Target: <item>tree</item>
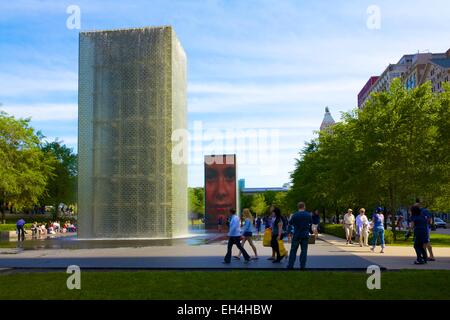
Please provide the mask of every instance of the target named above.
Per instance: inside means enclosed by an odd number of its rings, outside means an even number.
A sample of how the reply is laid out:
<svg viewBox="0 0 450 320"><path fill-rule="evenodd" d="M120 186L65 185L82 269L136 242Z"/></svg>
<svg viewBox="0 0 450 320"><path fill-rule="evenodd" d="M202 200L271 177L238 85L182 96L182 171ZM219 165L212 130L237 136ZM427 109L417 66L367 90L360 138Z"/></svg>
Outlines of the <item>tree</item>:
<svg viewBox="0 0 450 320"><path fill-rule="evenodd" d="M0 197L2 204L2 219L4 222L4 205L10 202L18 209L36 204L40 196L44 193L48 180L52 176L54 168L54 159L47 157L40 147L43 136L29 125L30 119L17 119L0 111L0 164Z"/></svg>
<svg viewBox="0 0 450 320"><path fill-rule="evenodd" d="M444 93L433 93L429 82L412 90L407 90L398 79L392 82L390 91L373 94L363 110L353 110L342 115L342 121L334 125L330 131L320 132L318 138L311 141L302 149L294 171L291 176L293 185L287 196L290 207L302 199L311 208L313 207L338 211L349 208L385 206L394 215L399 207L411 205L417 197L423 198L430 208L446 211L450 209L450 85L446 84Z"/></svg>
<svg viewBox="0 0 450 320"><path fill-rule="evenodd" d="M253 199L253 196L251 195L247 195L242 192L240 192L240 198L239 196L240 202L240 206L241 210L247 208L251 208Z"/></svg>
<svg viewBox="0 0 450 320"><path fill-rule="evenodd" d="M189 206L189 212L192 214L196 214L200 217L204 217L204 189L202 188L188 188Z"/></svg>
<svg viewBox="0 0 450 320"><path fill-rule="evenodd" d="M40 199L40 202L44 204L51 204L56 208L54 213L56 218L59 204L63 203L67 205L76 203L77 175L78 172L77 167L77 155L73 153L73 150L57 140L53 142L47 142L42 146L42 150L48 158L52 158L54 161L54 174L48 180L45 192Z"/></svg>
<svg viewBox="0 0 450 320"><path fill-rule="evenodd" d="M289 215L293 211L288 204L287 199L287 193L285 192L276 192L275 197L273 203L276 207L280 208L281 212L286 215Z"/></svg>
<svg viewBox="0 0 450 320"><path fill-rule="evenodd" d="M268 208L267 202L266 204L265 198L263 194L257 194L253 196L253 198L251 207L251 211L255 213L255 214L259 216L264 215Z"/></svg>

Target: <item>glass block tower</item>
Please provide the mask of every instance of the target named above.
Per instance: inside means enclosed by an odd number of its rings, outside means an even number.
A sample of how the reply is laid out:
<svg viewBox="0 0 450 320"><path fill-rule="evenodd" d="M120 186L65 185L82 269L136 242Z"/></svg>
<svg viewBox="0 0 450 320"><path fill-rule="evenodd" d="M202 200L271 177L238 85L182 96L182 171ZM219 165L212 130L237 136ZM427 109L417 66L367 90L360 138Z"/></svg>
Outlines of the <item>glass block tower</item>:
<svg viewBox="0 0 450 320"><path fill-rule="evenodd" d="M186 82L186 55L172 28L168 26L120 30L85 32L80 33L79 44L79 133L78 141L79 173L78 189L79 238L171 238L187 234L187 164L174 164L171 158L172 148L172 132L177 129L186 129Z"/></svg>

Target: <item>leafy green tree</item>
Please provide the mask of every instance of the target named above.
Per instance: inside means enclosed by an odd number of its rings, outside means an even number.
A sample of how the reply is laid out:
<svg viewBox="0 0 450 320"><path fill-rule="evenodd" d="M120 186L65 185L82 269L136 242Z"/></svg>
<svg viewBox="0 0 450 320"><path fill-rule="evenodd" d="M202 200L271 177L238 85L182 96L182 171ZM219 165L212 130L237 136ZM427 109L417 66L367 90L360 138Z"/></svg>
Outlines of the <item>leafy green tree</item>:
<svg viewBox="0 0 450 320"><path fill-rule="evenodd" d="M245 208L249 208L249 210L252 206L253 196L251 195L247 195L241 192L240 193L240 207L242 211Z"/></svg>
<svg viewBox="0 0 450 320"><path fill-rule="evenodd" d="M342 121L334 125L331 130L320 132L318 138L310 142L302 149L294 171L291 176L293 185L286 198L290 206L301 200L305 201L309 208L320 208L329 212L341 212L348 208L384 206L394 215L399 207L411 205L417 197L423 198L430 208L443 211L450 210L450 123L450 85L446 84L444 93L433 93L429 83L408 91L397 79L391 85L390 91L373 94L363 110L356 110L342 114Z"/></svg>
<svg viewBox="0 0 450 320"><path fill-rule="evenodd" d="M77 175L77 155L72 152L74 151L58 141L47 142L42 146L42 150L48 158L54 159L54 173L47 182L46 191L39 201L44 204L52 204L55 209L54 214L56 219L58 206L61 202L67 205L72 205L76 203Z"/></svg>
<svg viewBox="0 0 450 320"><path fill-rule="evenodd" d="M5 113L0 111L0 164L0 199L3 204L10 202L18 209L33 205L37 203L40 196L44 193L48 180L52 176L54 168L54 159L46 156L44 152L40 149L42 135L31 127L29 123L30 119L17 119ZM2 205L2 219L4 222L4 205Z"/></svg>
<svg viewBox="0 0 450 320"><path fill-rule="evenodd" d="M189 210L190 213L196 214L200 217L204 217L204 189L202 188L188 188Z"/></svg>
<svg viewBox="0 0 450 320"><path fill-rule="evenodd" d="M266 202L264 194L255 194L253 197L251 208L250 208L252 212L253 212L257 215L260 216L265 214L268 208L268 204Z"/></svg>

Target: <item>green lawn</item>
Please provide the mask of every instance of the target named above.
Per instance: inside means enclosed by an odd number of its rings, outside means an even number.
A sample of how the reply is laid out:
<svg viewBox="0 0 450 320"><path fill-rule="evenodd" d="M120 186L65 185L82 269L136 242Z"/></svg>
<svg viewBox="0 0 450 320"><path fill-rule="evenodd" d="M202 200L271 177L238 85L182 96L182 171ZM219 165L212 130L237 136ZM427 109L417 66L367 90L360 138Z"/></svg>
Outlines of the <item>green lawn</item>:
<svg viewBox="0 0 450 320"><path fill-rule="evenodd" d="M449 299L450 271L404 271L395 272L383 272L381 276L381 290L368 290L366 286L368 275L364 272L313 272L247 271L151 271L129 272L81 272L81 290L67 290L66 281L68 276L65 272L35 273L0 274L0 299L170 299L209 299L213 300L232 299L270 300L277 299L424 299Z"/></svg>
<svg viewBox="0 0 450 320"><path fill-rule="evenodd" d="M450 247L450 235L446 234L438 234L433 231L431 231L430 239L431 241L432 246L441 247ZM397 241L389 245L400 246L413 246L413 236L411 236L406 242L404 239L404 235L403 233L399 236L397 236Z"/></svg>
<svg viewBox="0 0 450 320"><path fill-rule="evenodd" d="M396 231L397 240L394 242L393 238L393 234L391 230L385 230L385 238L386 244L396 246L413 246L413 236L412 234L406 242L404 239L405 231ZM431 231L431 242L433 246L440 247L450 247L450 235L446 234L439 234L434 231ZM324 233L332 235L340 238L345 239L345 233L342 225L336 224L327 224L324 226L322 224L322 228L324 227ZM372 243L372 232L369 238L369 244Z"/></svg>
<svg viewBox="0 0 450 320"><path fill-rule="evenodd" d="M15 223L13 224L0 224L0 231L15 231L16 229L16 225ZM28 230L30 229L32 224L31 223L27 223L26 225L25 223L25 229Z"/></svg>

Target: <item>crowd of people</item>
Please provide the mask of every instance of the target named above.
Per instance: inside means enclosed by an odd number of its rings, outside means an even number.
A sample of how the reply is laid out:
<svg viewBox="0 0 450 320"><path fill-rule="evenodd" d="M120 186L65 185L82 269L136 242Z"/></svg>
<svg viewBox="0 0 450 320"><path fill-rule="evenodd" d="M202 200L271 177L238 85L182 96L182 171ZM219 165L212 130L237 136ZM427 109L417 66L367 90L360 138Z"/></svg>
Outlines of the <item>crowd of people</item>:
<svg viewBox="0 0 450 320"><path fill-rule="evenodd" d="M32 238L39 238L43 236L52 235L59 233L76 232L77 228L75 224L72 221L68 220L62 224L58 221L50 221L46 223L41 223L35 222L32 224L30 229L32 233ZM17 221L16 226L19 241L24 241L26 232L24 228L26 223L24 219L22 218Z"/></svg>
<svg viewBox="0 0 450 320"><path fill-rule="evenodd" d="M227 223L229 230L228 234L229 238L227 252L224 258L224 263L228 264L231 260L233 245L237 246L239 253L233 257L239 261L243 255L245 264L252 260L259 259L257 249L253 240L253 233L260 234L263 225L265 229L264 243L270 244L273 253L269 259L278 264L284 259L289 259L287 268L292 269L295 263L298 248L301 248L299 260L301 269L306 268L308 245L310 236L317 239L320 227L320 214L317 209L312 213L308 212L304 203L300 202L298 206L298 211L287 218L282 214L280 209L274 206L269 209L270 216L258 217L254 218L248 208L243 210L241 220L234 209L230 209L230 216ZM360 208L356 218L352 209L348 209L341 222L345 232L346 245L352 245L355 236L360 247L369 247L373 253L378 244L381 248L380 253L385 253L385 217L383 207L377 207L370 220L364 208ZM408 233L414 233L414 247L417 257L413 264L424 264L430 261L435 261L430 239L430 234L432 219L430 212L418 201L410 207L407 222ZM289 255L284 248L283 239L287 237L291 247ZM251 258L244 246L248 242L254 254ZM223 217L219 223L219 232L224 224ZM369 236L372 232L372 240L369 245Z"/></svg>
<svg viewBox="0 0 450 320"><path fill-rule="evenodd" d="M301 251L299 259L300 269L302 270L306 268L307 254L309 239L312 234L315 238L318 234L320 220L319 211L312 214L306 210L305 203L301 202L298 205L298 211L290 216L288 220L278 207L272 206L270 209L270 216L253 218L252 214L248 208L243 210L242 221L236 213L235 209L230 209L230 215L228 222L229 227L227 252L224 258L224 263L228 265L231 261L232 249L235 244L239 251L239 254L233 257L239 261L243 255L245 263L258 259L258 255L256 247L253 241L253 232L260 233L263 224L265 227L265 236L270 238L267 242L270 246L272 250L272 256L268 259L275 263L279 263L284 259L289 258L287 268L293 270L296 259L297 253L299 246ZM286 236L291 245L289 255L284 247L283 240ZM243 246L248 242L254 253L253 258L249 255ZM222 227L223 221L218 221L219 231Z"/></svg>
<svg viewBox="0 0 450 320"><path fill-rule="evenodd" d="M404 227L407 230L406 237L407 239L412 232L414 235L414 247L417 257L413 264L425 264L429 261L435 261L430 238L430 234L432 223L432 216L428 210L422 205L418 198L415 204L410 207L408 213L408 218L404 222L400 215L395 223L391 225L401 231ZM374 251L379 241L381 249L380 253L384 253L385 247L385 218L383 208L378 207L372 217L371 222L366 215L364 207L360 209L358 216L354 217L352 209L348 209L347 213L344 216L342 222L345 231L346 243L348 245L353 244L352 240L355 231L361 247L369 246L368 239L371 231L373 235L372 242L370 249Z"/></svg>

